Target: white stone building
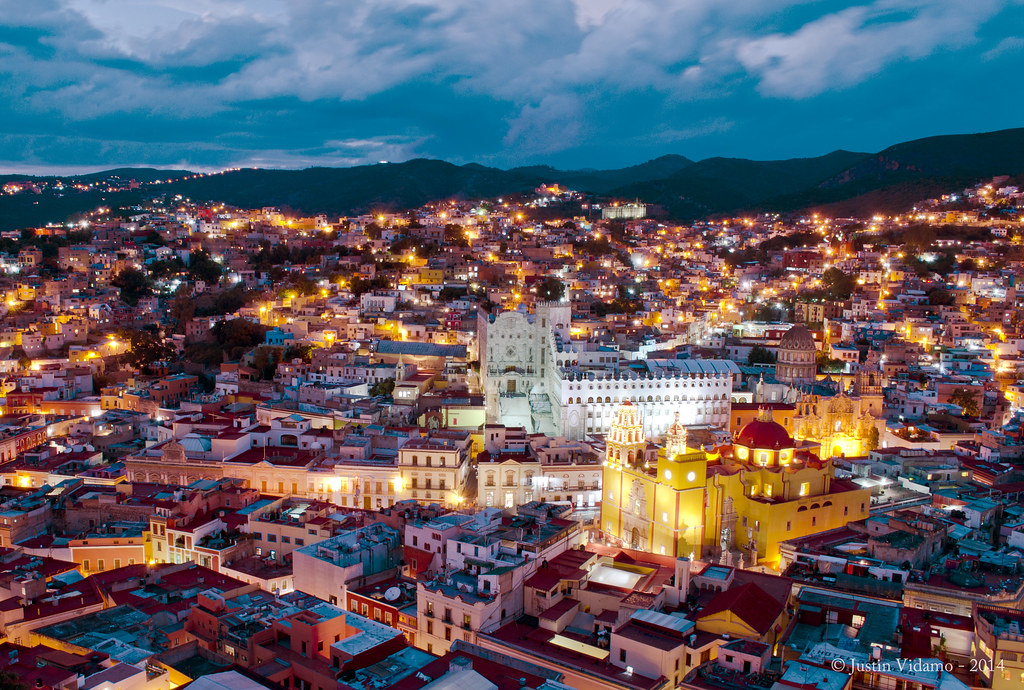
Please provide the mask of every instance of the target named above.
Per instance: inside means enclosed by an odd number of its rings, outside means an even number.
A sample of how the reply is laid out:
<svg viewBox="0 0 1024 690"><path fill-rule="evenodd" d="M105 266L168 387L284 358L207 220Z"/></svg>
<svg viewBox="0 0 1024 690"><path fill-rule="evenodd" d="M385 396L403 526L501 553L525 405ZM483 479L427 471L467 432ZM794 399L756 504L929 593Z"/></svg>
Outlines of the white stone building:
<svg viewBox="0 0 1024 690"><path fill-rule="evenodd" d="M538 302L533 315L522 309L489 315L482 311L477 314L482 383L489 422L524 427L528 433L540 432L577 441L609 430L616 407L628 399L640 408L648 436L659 436L667 430L678 411L683 425L728 426L731 392L741 370L730 360L645 359L630 362L616 370L586 367L580 363L581 345L570 340L571 310L567 303Z"/></svg>

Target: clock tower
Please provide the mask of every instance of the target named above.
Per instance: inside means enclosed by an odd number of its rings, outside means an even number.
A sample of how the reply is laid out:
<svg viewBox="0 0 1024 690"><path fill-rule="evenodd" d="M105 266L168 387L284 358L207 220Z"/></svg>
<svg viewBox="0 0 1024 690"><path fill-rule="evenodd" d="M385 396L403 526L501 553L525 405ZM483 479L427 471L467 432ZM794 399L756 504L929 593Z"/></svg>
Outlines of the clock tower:
<svg viewBox="0 0 1024 690"><path fill-rule="evenodd" d="M610 540L625 547L678 557L701 553L700 536L703 531L703 517L707 476L707 460L703 450L689 452L686 446L686 430L677 420L668 431L666 449L657 455L648 445L639 409L627 401L617 409L614 422L606 439L607 448L603 480L601 527Z"/></svg>

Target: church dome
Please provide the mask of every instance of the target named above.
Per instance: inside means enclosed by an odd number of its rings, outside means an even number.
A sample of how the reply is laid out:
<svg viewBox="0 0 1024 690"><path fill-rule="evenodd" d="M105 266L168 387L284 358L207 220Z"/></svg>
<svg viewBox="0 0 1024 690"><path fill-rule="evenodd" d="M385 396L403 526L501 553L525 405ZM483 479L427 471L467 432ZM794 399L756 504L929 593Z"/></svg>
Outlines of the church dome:
<svg viewBox="0 0 1024 690"><path fill-rule="evenodd" d="M810 384L815 381L817 368L816 359L816 345L810 331L803 324L797 324L788 330L780 340L775 371L777 380L782 383L795 384L799 385Z"/></svg>
<svg viewBox="0 0 1024 690"><path fill-rule="evenodd" d="M815 342L811 333L807 327L802 324L797 324L791 328L782 336L778 347L780 351L784 350L798 352L798 351L811 352L816 350Z"/></svg>
<svg viewBox="0 0 1024 690"><path fill-rule="evenodd" d="M763 419L755 419L744 426L740 431L736 439L736 443L747 448L774 450L795 447L795 443L785 428L779 423Z"/></svg>

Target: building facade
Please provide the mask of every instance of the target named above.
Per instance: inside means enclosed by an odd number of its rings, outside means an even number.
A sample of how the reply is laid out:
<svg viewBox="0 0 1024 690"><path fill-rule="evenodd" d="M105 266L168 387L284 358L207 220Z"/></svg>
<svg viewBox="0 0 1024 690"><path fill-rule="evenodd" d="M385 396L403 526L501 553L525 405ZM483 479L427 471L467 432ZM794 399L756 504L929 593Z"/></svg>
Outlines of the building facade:
<svg viewBox="0 0 1024 690"><path fill-rule="evenodd" d="M818 445L796 442L782 426L771 420L769 413L743 427L732 445L709 450L687 448L685 427L677 422L669 429L663 449L648 444L638 408L627 401L620 408L608 437L600 525L607 537L627 547L672 556L720 557L726 563L741 559L748 563L778 563L780 541L840 527L869 516L870 490L836 479L831 461L818 458Z"/></svg>
<svg viewBox="0 0 1024 690"><path fill-rule="evenodd" d="M478 312L478 331L482 384L489 421L576 440L609 431L618 405L628 400L640 408L646 434L653 436L663 435L679 412L685 424L727 427L734 380L739 376L739 368L729 360L644 359L623 370L580 366L581 346L570 341L571 311L567 303L538 302L532 315L523 309L492 315Z"/></svg>

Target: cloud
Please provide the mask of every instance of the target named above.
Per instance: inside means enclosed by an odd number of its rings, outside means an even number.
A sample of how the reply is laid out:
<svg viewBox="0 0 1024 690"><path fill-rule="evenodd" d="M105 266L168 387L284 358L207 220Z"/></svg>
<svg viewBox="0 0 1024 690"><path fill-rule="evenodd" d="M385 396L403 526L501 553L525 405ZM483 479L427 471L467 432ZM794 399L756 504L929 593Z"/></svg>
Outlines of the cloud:
<svg viewBox="0 0 1024 690"><path fill-rule="evenodd" d="M982 56L984 60L989 61L998 58L1005 54L1019 51L1024 49L1024 37L1012 36L1003 39L993 48L983 53Z"/></svg>
<svg viewBox="0 0 1024 690"><path fill-rule="evenodd" d="M698 146L738 142L764 143L760 121L779 116L799 133L801 123L816 121L832 94L854 94L908 64L920 65L916 86L939 82L942 55L956 54L965 77L987 78L978 62L1020 49L1022 39L1006 34L1022 5L1011 0L868 0L827 3L793 0L524 0L488 4L475 0L38 0L0 4L0 117L10 138L0 141L0 158L11 158L25 141L52 142L40 151L113 164L191 160L196 167L256 160L279 165L387 159L423 155L510 163L544 159L560 152L596 158L622 141L640 157L676 141Z"/></svg>
<svg viewBox="0 0 1024 690"><path fill-rule="evenodd" d="M744 68L760 77L760 90L766 95L799 98L807 98L828 90L849 87L877 73L887 64L904 59L920 59L941 48L955 48L972 41L979 26L997 13L1000 4L992 0L973 0L969 2L903 2L896 0L849 8L810 22L791 34L774 34L760 38L735 41L736 57Z"/></svg>
<svg viewBox="0 0 1024 690"><path fill-rule="evenodd" d="M507 147L524 149L527 154L548 153L564 149L578 143L582 130L583 108L578 98L568 94L555 94L544 97L537 106L527 106L514 118L504 139L504 143Z"/></svg>

